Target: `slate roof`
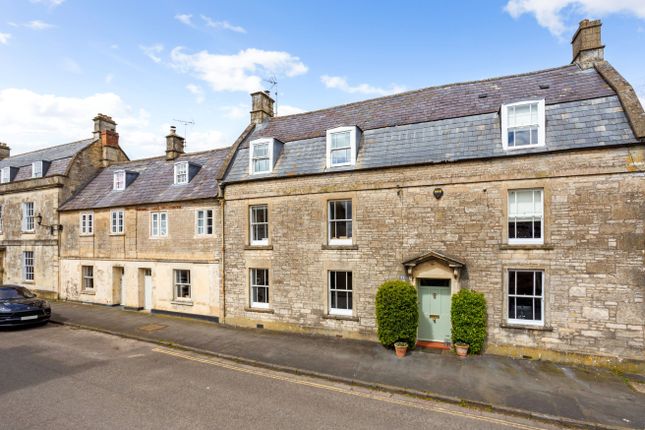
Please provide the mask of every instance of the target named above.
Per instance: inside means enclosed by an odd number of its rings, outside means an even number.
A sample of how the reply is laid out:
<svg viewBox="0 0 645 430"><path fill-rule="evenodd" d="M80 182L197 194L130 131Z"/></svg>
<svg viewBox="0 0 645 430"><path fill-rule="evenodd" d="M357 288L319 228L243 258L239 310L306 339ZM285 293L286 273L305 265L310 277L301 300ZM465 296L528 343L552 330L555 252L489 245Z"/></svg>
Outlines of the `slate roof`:
<svg viewBox="0 0 645 430"><path fill-rule="evenodd" d="M10 166L19 168L14 181L23 180L32 178L32 170L31 172L32 163L36 161L48 161L51 163L44 176L46 177L65 174L70 163L76 154L93 143L96 140L92 138L74 142L16 155L0 161L0 168Z"/></svg>
<svg viewBox="0 0 645 430"><path fill-rule="evenodd" d="M218 191L215 177L229 149L224 148L209 151L181 155L177 159L168 161L165 156L113 164L104 169L79 192L59 208L63 211L92 209L184 201L211 198L216 198ZM174 164L181 161L186 161L200 168L188 184L174 185ZM122 170L135 173L137 177L122 191L113 191L113 175L116 170Z"/></svg>
<svg viewBox="0 0 645 430"><path fill-rule="evenodd" d="M238 148L224 179L225 183L275 177L325 173L327 172L445 162L482 158L510 156L539 152L600 146L634 143L636 139L616 93L594 68L582 70L576 64L525 74L479 81L434 87L340 106L312 112L272 118L257 127ZM502 104L534 99L546 99L546 145L541 147L506 150L502 148L499 110ZM326 168L326 129L356 124L363 132L355 166ZM283 142L284 146L271 174L249 176L248 171L248 142L263 137L273 137Z"/></svg>

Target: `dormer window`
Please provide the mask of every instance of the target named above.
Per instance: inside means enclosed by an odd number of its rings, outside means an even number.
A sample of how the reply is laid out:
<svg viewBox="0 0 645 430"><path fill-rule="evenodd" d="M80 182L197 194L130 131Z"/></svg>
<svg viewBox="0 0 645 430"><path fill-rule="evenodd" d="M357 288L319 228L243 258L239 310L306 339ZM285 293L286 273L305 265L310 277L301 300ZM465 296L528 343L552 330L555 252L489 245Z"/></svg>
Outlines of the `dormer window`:
<svg viewBox="0 0 645 430"><path fill-rule="evenodd" d="M114 172L113 181L113 190L120 191L124 190L126 185L126 172L123 170L119 170Z"/></svg>
<svg viewBox="0 0 645 430"><path fill-rule="evenodd" d="M327 130L326 149L327 167L334 167L355 165L358 146L360 139L360 130L355 126L343 127Z"/></svg>
<svg viewBox="0 0 645 430"><path fill-rule="evenodd" d="M502 141L504 149L509 150L518 148L544 146L545 144L545 100L538 100L502 105L501 113Z"/></svg>
<svg viewBox="0 0 645 430"><path fill-rule="evenodd" d="M251 141L249 147L249 174L256 174L271 173L282 148L282 142L272 138L264 138Z"/></svg>
<svg viewBox="0 0 645 430"><path fill-rule="evenodd" d="M32 163L32 178L39 178L43 176L43 162L41 161L36 161Z"/></svg>
<svg viewBox="0 0 645 430"><path fill-rule="evenodd" d="M10 176L11 171L11 167L7 166L0 169L0 183L9 183L11 179Z"/></svg>
<svg viewBox="0 0 645 430"><path fill-rule="evenodd" d="M176 185L187 184L189 181L189 175L188 162L184 161L182 162L178 162L174 164L174 184Z"/></svg>

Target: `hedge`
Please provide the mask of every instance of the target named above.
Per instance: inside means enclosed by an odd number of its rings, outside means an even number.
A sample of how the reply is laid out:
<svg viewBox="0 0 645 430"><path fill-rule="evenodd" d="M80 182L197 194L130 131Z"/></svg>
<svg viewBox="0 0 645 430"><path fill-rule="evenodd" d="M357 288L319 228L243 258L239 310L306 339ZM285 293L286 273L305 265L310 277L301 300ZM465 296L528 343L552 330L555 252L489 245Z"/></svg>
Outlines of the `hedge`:
<svg viewBox="0 0 645 430"><path fill-rule="evenodd" d="M477 354L482 352L487 335L487 308L486 301L483 294L470 290L461 289L457 294L452 296L451 314L452 326L452 337L453 345L458 342L470 344L468 353Z"/></svg>
<svg viewBox="0 0 645 430"><path fill-rule="evenodd" d="M414 286L407 282L396 280L385 281L379 288L376 297L376 318L378 327L377 332L379 340L385 347L392 347L395 342L406 342L409 348L414 348L416 341L418 321L417 292Z"/></svg>

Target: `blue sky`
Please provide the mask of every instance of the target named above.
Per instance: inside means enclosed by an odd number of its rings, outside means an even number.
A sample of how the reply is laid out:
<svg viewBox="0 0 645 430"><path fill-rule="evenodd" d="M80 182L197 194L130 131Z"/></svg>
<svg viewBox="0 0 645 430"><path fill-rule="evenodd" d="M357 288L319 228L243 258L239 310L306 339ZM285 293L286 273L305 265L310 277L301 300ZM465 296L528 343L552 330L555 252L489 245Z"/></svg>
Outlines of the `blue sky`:
<svg viewBox="0 0 645 430"><path fill-rule="evenodd" d="M98 111L115 117L123 146L132 159L163 154L168 126L176 124L181 135L185 127L172 119L195 121L186 129L189 152L230 145L249 121L250 91L266 88L265 77L277 77L279 115L311 110L422 87L531 71L568 64L571 59L570 39L580 18L602 18L606 57L632 84L642 99L645 95L645 0L518 0L450 2L298 1L247 2L186 1L0 0L0 140L11 145L13 154L89 137L92 118Z"/></svg>

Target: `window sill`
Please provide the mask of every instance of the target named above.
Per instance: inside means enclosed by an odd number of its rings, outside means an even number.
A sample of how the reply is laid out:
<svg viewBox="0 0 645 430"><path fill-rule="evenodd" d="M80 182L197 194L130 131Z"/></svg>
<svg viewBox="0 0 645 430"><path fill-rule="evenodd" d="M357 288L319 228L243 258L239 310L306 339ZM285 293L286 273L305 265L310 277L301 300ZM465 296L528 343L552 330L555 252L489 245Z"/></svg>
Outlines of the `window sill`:
<svg viewBox="0 0 645 430"><path fill-rule="evenodd" d="M193 306L193 301L191 300L184 300L176 299L172 301L171 300L171 304L185 306Z"/></svg>
<svg viewBox="0 0 645 430"><path fill-rule="evenodd" d="M88 233L82 234L84 233L79 233L79 237L92 237L95 235L92 233Z"/></svg>
<svg viewBox="0 0 645 430"><path fill-rule="evenodd" d="M357 250L359 249L358 245L354 244L343 245L339 244L323 244L321 247L322 250Z"/></svg>
<svg viewBox="0 0 645 430"><path fill-rule="evenodd" d="M499 247L500 250L554 250L554 246L551 244L509 244L500 244Z"/></svg>
<svg viewBox="0 0 645 430"><path fill-rule="evenodd" d="M33 230L31 231L21 231L21 234L35 234L35 231Z"/></svg>
<svg viewBox="0 0 645 430"><path fill-rule="evenodd" d="M521 324L501 323L499 327L506 329L510 329L531 330L538 331L553 332L553 327L544 325L539 325Z"/></svg>
<svg viewBox="0 0 645 430"><path fill-rule="evenodd" d="M323 319L336 320L347 321L351 321L358 322L359 318L355 316L341 315L329 314L321 316Z"/></svg>
<svg viewBox="0 0 645 430"><path fill-rule="evenodd" d="M22 283L29 284L35 284L35 281L33 280L23 280Z"/></svg>
<svg viewBox="0 0 645 430"><path fill-rule="evenodd" d="M273 245L245 245L244 248L244 250L273 250Z"/></svg>
<svg viewBox="0 0 645 430"><path fill-rule="evenodd" d="M92 290L81 290L80 294L85 295L96 295L96 291Z"/></svg>
<svg viewBox="0 0 645 430"><path fill-rule="evenodd" d="M125 236L125 233L111 233L108 235L112 237L117 236Z"/></svg>
<svg viewBox="0 0 645 430"><path fill-rule="evenodd" d="M246 312L267 313L265 314L274 314L275 312L273 309L269 308L261 308L249 307L245 307L244 310Z"/></svg>

